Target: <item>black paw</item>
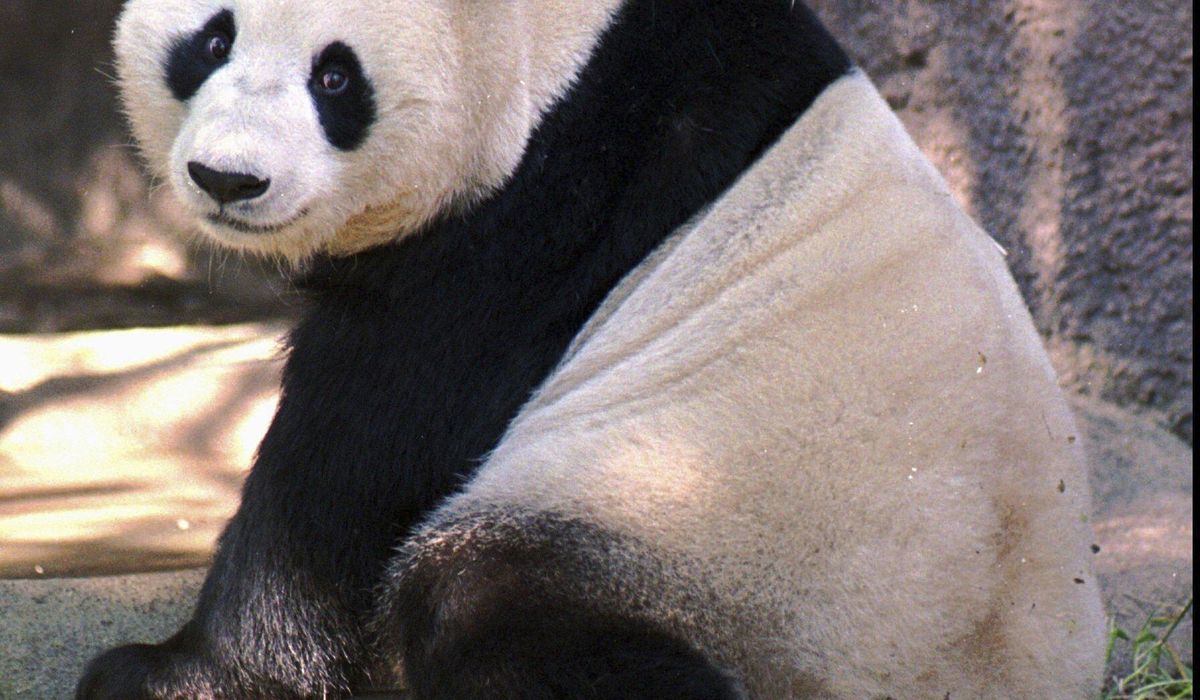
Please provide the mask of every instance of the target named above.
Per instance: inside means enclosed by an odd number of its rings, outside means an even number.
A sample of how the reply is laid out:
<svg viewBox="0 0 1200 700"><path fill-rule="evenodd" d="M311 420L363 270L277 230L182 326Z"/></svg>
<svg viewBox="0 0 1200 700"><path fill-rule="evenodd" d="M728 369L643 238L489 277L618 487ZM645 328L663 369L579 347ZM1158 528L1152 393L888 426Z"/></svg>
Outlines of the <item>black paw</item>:
<svg viewBox="0 0 1200 700"><path fill-rule="evenodd" d="M140 644L115 648L93 659L88 665L76 689L76 700L155 700L159 697L150 690L149 683L153 676L168 660L168 653L159 646Z"/></svg>

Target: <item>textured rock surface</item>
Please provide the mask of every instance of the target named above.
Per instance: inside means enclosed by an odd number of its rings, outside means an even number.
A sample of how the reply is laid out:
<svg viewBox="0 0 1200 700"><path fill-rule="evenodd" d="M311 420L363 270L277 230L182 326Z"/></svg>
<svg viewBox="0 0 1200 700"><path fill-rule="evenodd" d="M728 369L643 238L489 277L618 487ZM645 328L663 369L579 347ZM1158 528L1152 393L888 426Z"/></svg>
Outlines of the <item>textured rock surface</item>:
<svg viewBox="0 0 1200 700"><path fill-rule="evenodd" d="M879 85L919 143L950 180L959 198L1010 251L1010 263L1043 331L1049 335L1058 370L1075 389L1127 406L1150 407L1155 418L1192 443L1192 232L1193 228L1192 135L1192 3L1175 0L1126 3L1073 0L816 0L813 6Z"/></svg>
<svg viewBox="0 0 1200 700"><path fill-rule="evenodd" d="M1093 512L1092 522L1100 549L1095 564L1110 615L1121 628L1134 633L1154 614L1174 614L1193 592L1193 489L1192 448L1150 421L1095 400L1077 400L1075 407L1092 466ZM1193 658L1192 616L1188 615L1172 638L1172 644L1189 663ZM1128 645L1117 646L1113 668L1126 669L1130 664Z"/></svg>

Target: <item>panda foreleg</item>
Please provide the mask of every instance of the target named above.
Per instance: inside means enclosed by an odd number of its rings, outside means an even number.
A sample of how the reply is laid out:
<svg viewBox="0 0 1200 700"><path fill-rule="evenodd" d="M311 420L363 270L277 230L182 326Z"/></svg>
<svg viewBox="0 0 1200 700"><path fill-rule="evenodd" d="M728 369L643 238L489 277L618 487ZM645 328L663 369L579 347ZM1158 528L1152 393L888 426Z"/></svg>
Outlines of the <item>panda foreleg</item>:
<svg viewBox="0 0 1200 700"><path fill-rule="evenodd" d="M582 592L614 581L603 560L581 551L606 551L586 525L526 520L517 527L495 526L485 518L463 529L458 527L429 531L406 546L393 570L375 626L382 656L403 660L396 672L415 700L555 699L620 700L736 700L745 697L740 683L685 640L650 621L608 605L605 594L594 598Z"/></svg>
<svg viewBox="0 0 1200 700"><path fill-rule="evenodd" d="M305 552L287 537L286 521L270 517L259 492L249 488L241 508L226 530L190 621L169 639L159 644L134 644L111 650L90 661L76 689L76 700L224 699L293 700L348 697L357 679L354 674L363 653L361 620L331 583L318 579L313 567L295 559ZM315 557L330 549L310 537L308 554ZM377 566L382 572L387 560L383 557Z"/></svg>

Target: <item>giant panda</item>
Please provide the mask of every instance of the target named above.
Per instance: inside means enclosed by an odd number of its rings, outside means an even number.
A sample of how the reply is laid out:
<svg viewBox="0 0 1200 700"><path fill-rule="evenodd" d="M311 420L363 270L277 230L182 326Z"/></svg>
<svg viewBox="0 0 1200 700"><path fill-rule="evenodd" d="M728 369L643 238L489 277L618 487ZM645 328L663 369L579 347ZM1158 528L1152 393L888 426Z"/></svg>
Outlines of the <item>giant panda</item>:
<svg viewBox="0 0 1200 700"><path fill-rule="evenodd" d="M1086 698L1099 686L1104 623L1089 551L1087 487L1075 428L1037 334L995 243L966 216L873 87L800 2L780 0L129 0L115 35L121 92L144 158L208 236L223 246L288 261L309 306L290 337L280 405L245 483L241 507L224 533L190 622L166 642L115 648L91 662L78 686L78 698L332 698L402 690L415 700L493 698L865 699Z"/></svg>

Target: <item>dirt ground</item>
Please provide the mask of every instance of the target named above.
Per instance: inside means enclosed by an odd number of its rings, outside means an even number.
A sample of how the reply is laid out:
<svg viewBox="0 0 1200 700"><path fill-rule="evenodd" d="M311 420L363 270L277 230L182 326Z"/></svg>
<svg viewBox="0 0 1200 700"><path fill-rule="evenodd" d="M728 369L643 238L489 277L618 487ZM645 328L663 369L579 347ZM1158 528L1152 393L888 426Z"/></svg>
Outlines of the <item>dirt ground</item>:
<svg viewBox="0 0 1200 700"><path fill-rule="evenodd" d="M0 649L0 698L42 700L68 696L74 678L90 654L118 642L163 639L186 617L206 563L223 523L236 507L241 479L275 407L283 323L259 323L228 326L166 328L0 337L0 580ZM1122 626L1135 629L1153 610L1178 604L1192 592L1192 448L1153 422L1104 403L1077 397L1076 408L1092 460L1097 566L1110 610ZM1184 658L1192 659L1190 618L1177 636ZM112 575L190 569L166 574Z"/></svg>

